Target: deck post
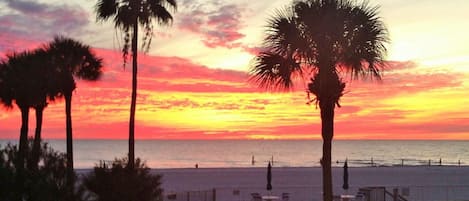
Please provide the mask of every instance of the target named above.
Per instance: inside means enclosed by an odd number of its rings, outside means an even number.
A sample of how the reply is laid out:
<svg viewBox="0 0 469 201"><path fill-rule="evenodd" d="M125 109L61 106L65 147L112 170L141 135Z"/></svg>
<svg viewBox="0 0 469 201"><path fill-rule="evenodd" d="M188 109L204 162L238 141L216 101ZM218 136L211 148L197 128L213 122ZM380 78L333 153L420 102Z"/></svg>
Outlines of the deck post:
<svg viewBox="0 0 469 201"><path fill-rule="evenodd" d="M398 188L394 188L393 191L393 201L398 201Z"/></svg>
<svg viewBox="0 0 469 201"><path fill-rule="evenodd" d="M213 188L212 197L213 195L212 199L213 197L212 201L216 201L216 190L217 189Z"/></svg>

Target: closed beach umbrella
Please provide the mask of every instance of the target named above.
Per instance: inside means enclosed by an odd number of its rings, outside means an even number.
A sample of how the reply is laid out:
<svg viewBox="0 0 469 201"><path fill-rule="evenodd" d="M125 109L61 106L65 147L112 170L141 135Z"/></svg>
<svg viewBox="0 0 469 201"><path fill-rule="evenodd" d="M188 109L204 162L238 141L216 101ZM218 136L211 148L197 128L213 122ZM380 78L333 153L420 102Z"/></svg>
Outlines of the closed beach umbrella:
<svg viewBox="0 0 469 201"><path fill-rule="evenodd" d="M349 178L347 177L349 177L348 172L348 166L347 159L344 164L343 170L344 168L343 177L343 189L345 190L349 189L349 181L348 183Z"/></svg>
<svg viewBox="0 0 469 201"><path fill-rule="evenodd" d="M268 191L272 190L272 185L271 183L272 179L272 175L271 170L272 168L271 165L270 161L268 165L267 176L267 189Z"/></svg>

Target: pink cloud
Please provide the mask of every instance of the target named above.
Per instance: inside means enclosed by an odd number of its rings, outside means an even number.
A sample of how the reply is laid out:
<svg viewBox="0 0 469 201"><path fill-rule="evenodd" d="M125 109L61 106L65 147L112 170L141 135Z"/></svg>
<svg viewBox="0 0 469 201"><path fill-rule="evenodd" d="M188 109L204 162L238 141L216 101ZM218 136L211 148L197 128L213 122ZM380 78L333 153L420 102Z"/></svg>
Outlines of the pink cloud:
<svg viewBox="0 0 469 201"><path fill-rule="evenodd" d="M346 91L348 92L343 96L346 97L352 94L357 97L373 99L374 98L383 98L409 94L413 94L438 89L453 88L462 86L465 75L457 73L435 72L420 70L422 71L408 72L400 72L387 74L385 73L381 82L371 81L368 82L364 81L348 81Z"/></svg>
<svg viewBox="0 0 469 201"><path fill-rule="evenodd" d="M247 84L248 76L246 72L232 70L208 68L208 67L194 63L187 59L176 57L141 56L139 60L139 85L142 90L184 92L248 92L261 91L257 87ZM105 72L101 83L99 83L101 87L107 86L112 88L119 87L125 87L131 80L130 69L123 69L121 60L118 52L100 49L96 52L104 58Z"/></svg>
<svg viewBox="0 0 469 201"><path fill-rule="evenodd" d="M233 48L240 47L241 43L236 41L245 37L246 36L238 31L242 26L241 21L242 15L245 10L242 6L231 4L233 5L225 5L210 11L205 11L206 8L197 6L188 12L182 14L180 22L178 26L181 30L185 30L202 36L202 41L207 47L214 48L218 47Z"/></svg>
<svg viewBox="0 0 469 201"><path fill-rule="evenodd" d="M257 55L261 52L266 50L265 48L258 46L247 46L245 45L241 48L243 48L243 50L253 55Z"/></svg>

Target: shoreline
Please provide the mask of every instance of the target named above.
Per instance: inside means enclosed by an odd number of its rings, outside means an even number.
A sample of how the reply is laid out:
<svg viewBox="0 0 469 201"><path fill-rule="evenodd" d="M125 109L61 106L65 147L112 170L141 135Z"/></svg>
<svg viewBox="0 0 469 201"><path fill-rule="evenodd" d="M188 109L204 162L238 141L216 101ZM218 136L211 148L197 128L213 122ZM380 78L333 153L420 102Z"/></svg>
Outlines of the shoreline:
<svg viewBox="0 0 469 201"><path fill-rule="evenodd" d="M356 168L358 169L363 168L469 168L469 164L462 164L460 165L430 165L432 166L426 165L388 165L366 166L348 166L349 170ZM261 167L257 166L253 167L199 167L198 168L192 167L183 167L161 168L157 168L147 167L152 171L165 171L196 170L226 170L230 169L233 170L240 169L238 170L249 169L259 169L264 170L268 167ZM321 169L321 166L285 166L277 167L273 166L272 168L279 169ZM90 167L88 168L75 168L75 171L79 172L88 171L92 170L95 167ZM343 166L332 166L332 169L343 169Z"/></svg>

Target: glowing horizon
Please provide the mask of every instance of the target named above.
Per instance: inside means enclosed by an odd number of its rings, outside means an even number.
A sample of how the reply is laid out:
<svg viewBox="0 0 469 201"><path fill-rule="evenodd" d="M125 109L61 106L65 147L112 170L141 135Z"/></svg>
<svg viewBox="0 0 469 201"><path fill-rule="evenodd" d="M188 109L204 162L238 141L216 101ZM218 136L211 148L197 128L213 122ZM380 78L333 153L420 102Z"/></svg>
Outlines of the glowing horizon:
<svg viewBox="0 0 469 201"><path fill-rule="evenodd" d="M136 139L321 139L319 110L314 105L307 105L306 93L301 83L293 93L269 93L249 83L247 71L249 64L261 42L263 29L270 13L288 3L283 1L259 1L254 3L244 0L234 3L222 0L218 3L193 0L181 1L172 27L158 28L150 52L139 56L139 81L136 122ZM469 140L469 62L469 49L464 46L469 43L469 38L464 35L467 31L469 14L463 11L469 2L463 1L450 5L434 1L417 2L380 0L371 2L372 5L381 5L382 17L390 32L391 42L389 46L389 68L384 73L382 82L347 80L346 94L341 99L342 107L336 109L334 139L441 139ZM94 83L78 81L72 104L73 131L75 139L126 139L128 135L128 118L130 103L131 68L123 68L118 39L111 23L96 23L92 2L88 1L82 4L52 0L18 0L0 2L0 6L4 11L0 16L0 58L9 52L35 48L52 40L53 35L60 34L72 37L92 46L97 55L104 58L105 70L102 81ZM44 113L43 138L65 138L65 122L64 101L49 104ZM15 139L19 137L20 123L20 112L16 107L11 110L0 109L0 139ZM32 111L29 118L30 137L34 133L35 119Z"/></svg>

